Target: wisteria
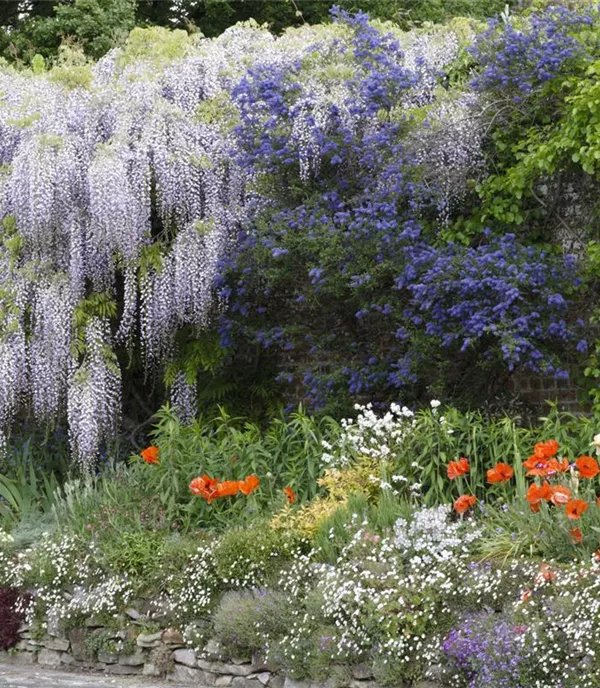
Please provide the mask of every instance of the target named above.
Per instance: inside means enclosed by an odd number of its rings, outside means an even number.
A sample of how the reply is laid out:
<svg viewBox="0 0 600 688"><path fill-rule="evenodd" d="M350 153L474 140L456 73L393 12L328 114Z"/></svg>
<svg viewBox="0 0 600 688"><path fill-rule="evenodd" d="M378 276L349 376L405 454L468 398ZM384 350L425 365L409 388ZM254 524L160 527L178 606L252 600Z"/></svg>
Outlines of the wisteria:
<svg viewBox="0 0 600 688"><path fill-rule="evenodd" d="M235 335L260 346L312 354L324 341L295 321L308 295L336 294L336 303L353 309L354 324L336 337L361 354L348 356L341 375L353 395L382 384L393 389L415 381L418 355L405 346L399 320L414 329L420 316L415 302L432 284L438 260L471 260L454 249L430 245L433 237L467 195L468 181L483 173L484 106L469 84L451 94L439 85L471 36L447 26L408 33L376 28L365 15L334 10L334 24L291 31L278 38L254 25L232 27L216 40L187 39L181 56L167 59L115 49L86 71L87 78L77 87L52 71L40 74L0 69L0 215L5 229L0 264L3 335L0 344L0 429L7 433L15 414L31 412L39 422L56 422L67 414L74 456L84 465L92 468L102 446L119 427L121 347L141 350L146 382L180 355L182 330L192 338L215 326L225 348L245 346ZM535 342L521 334L533 316L511 311L511 323L493 321L502 303L491 303L492 314L482 327L507 339L505 360L549 368L538 360L538 343L554 336L545 332ZM302 373L305 400L317 407L335 384L310 370ZM185 419L193 415L196 399L194 381L179 379L170 394ZM556 329L555 338L572 339L568 326L554 323L565 305L554 299L541 319ZM429 333L465 343L480 336L471 332L437 332L454 318L448 310ZM370 272L385 273L386 302L375 296L367 306L354 297L382 286ZM376 340L359 345L356 333L377 313ZM289 261L295 265L293 279L264 283ZM552 273L557 283L567 274L558 266ZM441 294L430 315L446 302ZM247 319L257 316L264 322L257 327ZM299 382L294 374L277 378Z"/></svg>

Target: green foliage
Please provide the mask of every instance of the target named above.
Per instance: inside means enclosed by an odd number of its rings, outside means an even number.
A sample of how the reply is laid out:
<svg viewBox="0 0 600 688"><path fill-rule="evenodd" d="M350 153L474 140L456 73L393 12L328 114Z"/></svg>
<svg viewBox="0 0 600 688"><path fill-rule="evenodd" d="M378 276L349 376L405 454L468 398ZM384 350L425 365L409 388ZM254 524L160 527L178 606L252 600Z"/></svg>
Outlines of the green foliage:
<svg viewBox="0 0 600 688"><path fill-rule="evenodd" d="M290 415L289 419L274 418L265 429L241 418L232 418L223 409L213 418L200 418L192 425L183 425L169 408L165 407L156 416L156 425L151 435L152 441L160 450L160 463L156 465L145 465L140 457L135 458L136 468L132 473L144 484L144 493L155 495L168 520L180 523L184 529L201 526L214 527L250 519L273 503L284 503L283 489L288 486L292 487L301 501L316 495L321 460L323 438L334 439L339 428L331 418L315 419L306 415L302 409ZM209 505L203 499L190 495L189 484L194 478L204 474L223 480L239 480L251 475L257 475L261 482L260 488L250 496L239 495L215 501Z"/></svg>
<svg viewBox="0 0 600 688"><path fill-rule="evenodd" d="M299 542L292 534L276 532L268 528L266 523L256 522L245 528L230 528L220 537L213 550L216 572L220 579L227 581L231 584L244 587L265 584L281 567L283 562L292 557L296 553Z"/></svg>
<svg viewBox="0 0 600 688"><path fill-rule="evenodd" d="M504 488L490 488L486 481L486 471L500 461L512 465L516 477L505 487L509 494L524 494L525 482L522 462L530 456L536 442L553 438L560 444L561 453L573 460L589 451L590 442L597 431L595 419L586 416L560 412L555 405L549 405L549 413L533 425L526 424L518 417L505 416L488 418L478 411L461 412L452 408L444 409L443 422L437 414L425 410L417 413L414 427L397 448L390 460L391 472L403 475L422 484L423 501L430 505L448 502L464 492L467 486L477 496L488 501L492 493L504 498ZM468 478L450 482L447 477L447 466L450 461L456 461L462 457L468 458L471 467Z"/></svg>
<svg viewBox="0 0 600 688"><path fill-rule="evenodd" d="M33 513L48 513L52 507L58 485L54 474L44 475L38 475L33 462L27 462L17 466L13 471L11 478L0 474L0 518L10 522L17 523L31 517Z"/></svg>
<svg viewBox="0 0 600 688"><path fill-rule="evenodd" d="M180 29L172 30L158 26L153 26L148 28L136 27L131 31L118 57L118 64L122 67L141 60L146 61L157 67L165 63L184 56L190 45L190 38L187 32Z"/></svg>
<svg viewBox="0 0 600 688"><path fill-rule="evenodd" d="M87 55L95 59L99 58L120 42L124 40L135 24L136 0L75 0L71 3L55 3L53 16L33 16L25 20L18 30L10 33L10 46L5 50L7 54L28 64L39 55L45 58L57 57L61 41L67 38L79 44Z"/></svg>
<svg viewBox="0 0 600 688"><path fill-rule="evenodd" d="M214 615L214 635L234 656L247 655L262 648L266 638L285 636L294 611L291 606L289 597L276 590L239 590L227 592L222 596Z"/></svg>

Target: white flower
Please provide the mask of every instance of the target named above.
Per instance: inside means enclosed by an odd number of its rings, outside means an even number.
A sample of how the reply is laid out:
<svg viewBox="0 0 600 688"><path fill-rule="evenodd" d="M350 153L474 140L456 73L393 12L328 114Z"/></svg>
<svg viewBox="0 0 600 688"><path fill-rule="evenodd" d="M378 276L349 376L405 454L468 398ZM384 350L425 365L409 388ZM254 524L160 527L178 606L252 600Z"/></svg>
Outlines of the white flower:
<svg viewBox="0 0 600 688"><path fill-rule="evenodd" d="M596 434L593 439L591 446L594 446L595 448L596 455L600 455L600 434Z"/></svg>
<svg viewBox="0 0 600 688"><path fill-rule="evenodd" d="M435 399L430 401L430 405L432 409L437 409L440 405L441 407L441 403L439 400L435 400Z"/></svg>

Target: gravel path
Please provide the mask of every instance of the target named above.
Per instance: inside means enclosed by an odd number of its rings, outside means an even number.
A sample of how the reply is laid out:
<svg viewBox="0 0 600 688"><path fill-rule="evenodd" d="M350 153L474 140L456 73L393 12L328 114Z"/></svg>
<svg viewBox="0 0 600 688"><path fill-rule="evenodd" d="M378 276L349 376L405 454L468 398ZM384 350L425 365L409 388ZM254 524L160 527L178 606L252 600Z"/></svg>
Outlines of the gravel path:
<svg viewBox="0 0 600 688"><path fill-rule="evenodd" d="M21 666L4 664L0 664L0 688L128 688L175 688L182 685L171 682L166 683L136 678L103 676L62 672L33 666Z"/></svg>

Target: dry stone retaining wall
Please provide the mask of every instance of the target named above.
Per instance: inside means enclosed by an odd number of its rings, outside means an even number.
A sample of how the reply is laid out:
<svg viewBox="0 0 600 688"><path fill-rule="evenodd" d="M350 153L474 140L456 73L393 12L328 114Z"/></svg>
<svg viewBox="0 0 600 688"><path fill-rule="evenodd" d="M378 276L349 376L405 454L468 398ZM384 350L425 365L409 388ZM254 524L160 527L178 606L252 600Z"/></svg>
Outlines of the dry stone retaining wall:
<svg viewBox="0 0 600 688"><path fill-rule="evenodd" d="M320 684L294 680L281 674L257 653L250 660L227 657L216 641L209 641L201 652L186 646L180 632L172 628L136 634L135 628L116 630L94 625L93 621L87 621L85 626L35 639L26 625L20 628L20 641L12 650L0 652L0 661L59 669L94 671L111 676L132 676L161 677L169 681L213 688L336 688L332 681ZM352 667L352 677L347 688L378 688L367 665L358 664ZM416 684L415 688L443 688L440 684L426 681ZM97 640L103 638L104 647L98 645Z"/></svg>

